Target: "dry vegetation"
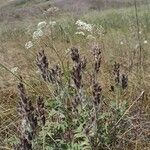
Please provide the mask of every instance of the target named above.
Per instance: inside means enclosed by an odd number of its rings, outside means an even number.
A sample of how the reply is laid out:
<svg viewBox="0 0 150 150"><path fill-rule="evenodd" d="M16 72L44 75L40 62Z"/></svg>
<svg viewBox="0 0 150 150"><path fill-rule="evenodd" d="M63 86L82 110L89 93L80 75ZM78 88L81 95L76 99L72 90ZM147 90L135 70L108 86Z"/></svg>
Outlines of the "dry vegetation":
<svg viewBox="0 0 150 150"><path fill-rule="evenodd" d="M1 1L0 6L0 99L0 150L14 149L19 150L102 150L150 150L150 84L150 53L149 49L150 45L150 6L147 1L137 0L137 5L129 0L123 0L87 1L83 0L73 1L74 5L69 1L65 0L47 1L49 0L16 0L12 1Z"/></svg>

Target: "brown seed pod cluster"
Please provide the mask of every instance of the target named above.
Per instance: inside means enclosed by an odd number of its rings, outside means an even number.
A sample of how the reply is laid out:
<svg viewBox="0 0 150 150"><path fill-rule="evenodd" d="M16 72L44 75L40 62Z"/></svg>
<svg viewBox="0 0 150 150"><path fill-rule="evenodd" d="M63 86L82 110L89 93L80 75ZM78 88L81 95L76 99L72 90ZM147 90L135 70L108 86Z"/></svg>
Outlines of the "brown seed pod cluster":
<svg viewBox="0 0 150 150"><path fill-rule="evenodd" d="M21 133L19 139L20 139L20 143L14 146L14 150L32 150L32 140L34 139L38 125L38 121L42 122L42 125L46 124L45 123L45 112L43 99L40 97L38 97L37 102L37 108L34 107L32 103L29 99L26 94L24 85L21 77L21 80L19 84L18 85L19 96L20 98L18 109L18 113L21 118L20 133Z"/></svg>
<svg viewBox="0 0 150 150"><path fill-rule="evenodd" d="M58 66L60 65L54 65L50 70L48 66L50 65L49 64L46 56L45 55L44 50L38 53L36 63L41 73L42 77L44 80L45 81L47 81L53 84L58 83L60 83L61 71L60 67Z"/></svg>

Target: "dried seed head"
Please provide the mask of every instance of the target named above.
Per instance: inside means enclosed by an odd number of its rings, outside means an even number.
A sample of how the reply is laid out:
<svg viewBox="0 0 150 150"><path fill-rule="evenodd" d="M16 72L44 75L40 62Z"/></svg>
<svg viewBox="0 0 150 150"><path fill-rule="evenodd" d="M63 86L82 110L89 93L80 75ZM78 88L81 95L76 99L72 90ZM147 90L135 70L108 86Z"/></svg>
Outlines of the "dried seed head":
<svg viewBox="0 0 150 150"><path fill-rule="evenodd" d="M102 90L101 86L97 83L94 82L92 87L92 91L94 99L94 105L97 106L99 105L101 100L102 94Z"/></svg>
<svg viewBox="0 0 150 150"><path fill-rule="evenodd" d="M115 62L114 66L113 73L115 77L115 81L117 85L118 84L120 83L120 64Z"/></svg>
<svg viewBox="0 0 150 150"><path fill-rule="evenodd" d="M14 145L13 148L15 150L32 150L32 146L31 142L29 143L30 142L26 139L25 138L21 138L20 140L20 144Z"/></svg>
<svg viewBox="0 0 150 150"><path fill-rule="evenodd" d="M41 74L44 80L46 81L47 77L48 64L47 57L46 58L45 54L43 49L42 51L38 53L36 63L41 72Z"/></svg>
<svg viewBox="0 0 150 150"><path fill-rule="evenodd" d="M19 94L20 100L21 105L22 104L26 104L28 99L26 96L25 91L24 84L23 86L22 80L18 85Z"/></svg>
<svg viewBox="0 0 150 150"><path fill-rule="evenodd" d="M96 57L100 55L101 55L101 48L97 45L95 45L92 50L93 55Z"/></svg>
<svg viewBox="0 0 150 150"><path fill-rule="evenodd" d="M81 65L79 62L74 68L73 66L72 74L72 78L77 89L80 89L81 87L82 73L81 75L82 70Z"/></svg>
<svg viewBox="0 0 150 150"><path fill-rule="evenodd" d="M101 62L101 58L98 58L96 62L95 63L95 72L98 73L100 68Z"/></svg>
<svg viewBox="0 0 150 150"><path fill-rule="evenodd" d="M48 63L47 58L44 53L44 51L41 52L40 51L37 57L37 65L41 72L42 78L45 80L43 81L47 81L54 84L55 83L60 83L61 69L59 66L59 65L52 66L54 67L50 69L48 67Z"/></svg>
<svg viewBox="0 0 150 150"><path fill-rule="evenodd" d="M90 129L91 128L87 127L85 129L85 134L88 135L89 135Z"/></svg>
<svg viewBox="0 0 150 150"><path fill-rule="evenodd" d="M120 85L122 88L123 89L127 88L128 84L128 79L127 75L120 73L120 64L115 62L114 66L113 73L115 77L115 79L116 85Z"/></svg>
<svg viewBox="0 0 150 150"><path fill-rule="evenodd" d="M72 70L72 78L76 87L76 89L80 89L81 88L82 76L82 70L85 69L86 65L86 60L85 58L81 59L77 48L71 48L71 57L74 63L74 66Z"/></svg>
<svg viewBox="0 0 150 150"><path fill-rule="evenodd" d="M123 74L122 73L121 84L121 85L123 89L127 88L128 84L128 79L127 75Z"/></svg>
<svg viewBox="0 0 150 150"><path fill-rule="evenodd" d="M52 83L54 84L55 83L60 83L61 73L61 67L60 69L59 65L55 65L55 66L52 67L54 68L49 69L47 73L47 80Z"/></svg>
<svg viewBox="0 0 150 150"><path fill-rule="evenodd" d="M101 52L101 48L97 47L99 46L94 46L93 50L92 48L92 52L94 56L95 61L94 59L95 63L94 64L94 70L97 74L98 73L101 65L101 58L102 60Z"/></svg>
<svg viewBox="0 0 150 150"><path fill-rule="evenodd" d="M71 48L71 56L72 60L76 62L77 64L80 60L80 56L77 48Z"/></svg>
<svg viewBox="0 0 150 150"><path fill-rule="evenodd" d="M27 150L28 149L32 149L31 146L32 148L31 140L33 139L37 125L37 118L35 114L35 110L33 106L32 105L31 101L28 99L26 95L24 86L22 82L22 78L21 77L21 81L18 85L19 94L20 98L18 110L18 112L21 118L21 136L20 141L21 141L19 145L19 149Z"/></svg>
<svg viewBox="0 0 150 150"><path fill-rule="evenodd" d="M81 60L81 66L82 70L86 68L87 61L85 57L84 56Z"/></svg>
<svg viewBox="0 0 150 150"><path fill-rule="evenodd" d="M74 83L74 88L76 89L76 93L74 97L74 102L72 104L75 111L79 111L76 108L79 103L82 105L82 95L81 97L82 93L81 95L82 81L82 73L83 69L87 68L86 67L86 63L87 63L85 58L81 58L79 52L77 48L71 48L71 57L74 63L74 66L73 66L71 74L73 76L71 76Z"/></svg>
<svg viewBox="0 0 150 150"><path fill-rule="evenodd" d="M37 108L37 115L38 113L37 117L38 115L38 120L43 123L41 124L44 125L45 125L45 121L46 119L45 114L45 110L43 98L39 96L37 100L37 105L36 110Z"/></svg>
<svg viewBox="0 0 150 150"><path fill-rule="evenodd" d="M21 138L21 147L23 147L23 150L32 150L32 146L31 142L29 143L27 139L23 138L22 140Z"/></svg>
<svg viewBox="0 0 150 150"><path fill-rule="evenodd" d="M116 62L115 62L113 71L114 75L116 72L120 72L120 64Z"/></svg>
<svg viewBox="0 0 150 150"><path fill-rule="evenodd" d="M77 112L78 112L77 107L80 103L80 97L76 94L73 99L72 106L73 106L73 110Z"/></svg>
<svg viewBox="0 0 150 150"><path fill-rule="evenodd" d="M112 92L116 91L115 90L113 85L111 85L110 90Z"/></svg>

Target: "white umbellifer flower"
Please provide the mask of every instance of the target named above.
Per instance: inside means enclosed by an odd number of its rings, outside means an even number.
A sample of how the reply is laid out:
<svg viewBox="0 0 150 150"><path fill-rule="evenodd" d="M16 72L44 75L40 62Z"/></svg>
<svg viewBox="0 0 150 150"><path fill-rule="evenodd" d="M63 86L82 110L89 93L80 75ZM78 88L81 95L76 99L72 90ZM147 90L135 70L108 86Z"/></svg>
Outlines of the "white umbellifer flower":
<svg viewBox="0 0 150 150"><path fill-rule="evenodd" d="M147 44L149 42L146 40L145 39L144 44Z"/></svg>
<svg viewBox="0 0 150 150"><path fill-rule="evenodd" d="M39 29L33 33L33 39L37 39L42 36L43 36L44 33L43 32L41 29Z"/></svg>
<svg viewBox="0 0 150 150"><path fill-rule="evenodd" d="M56 25L56 21L50 21L49 24L50 26L54 27Z"/></svg>
<svg viewBox="0 0 150 150"><path fill-rule="evenodd" d="M53 13L59 11L59 8L57 7L52 7L48 9L47 8L47 12Z"/></svg>
<svg viewBox="0 0 150 150"><path fill-rule="evenodd" d="M124 44L122 40L120 43L120 45L123 45Z"/></svg>
<svg viewBox="0 0 150 150"><path fill-rule="evenodd" d="M46 21L41 21L43 22L39 22L37 26L38 29L42 29L43 28L47 25Z"/></svg>
<svg viewBox="0 0 150 150"><path fill-rule="evenodd" d="M89 35L85 38L88 40L95 40L96 39L93 35Z"/></svg>
<svg viewBox="0 0 150 150"><path fill-rule="evenodd" d="M79 32L74 33L77 35L81 35L85 36L85 33L81 31Z"/></svg>
<svg viewBox="0 0 150 150"><path fill-rule="evenodd" d="M30 41L25 44L25 48L28 49L32 47L33 45L32 41Z"/></svg>
<svg viewBox="0 0 150 150"><path fill-rule="evenodd" d="M80 20L78 20L78 22L77 20L75 24L79 26L78 27L77 29L80 30L85 30L89 32L92 32L93 28L94 27L90 24L88 24Z"/></svg>
<svg viewBox="0 0 150 150"><path fill-rule="evenodd" d="M40 74L41 72L42 71L38 70L37 69L36 74Z"/></svg>
<svg viewBox="0 0 150 150"><path fill-rule="evenodd" d="M138 44L136 44L135 47L135 49L138 49L140 45Z"/></svg>
<svg viewBox="0 0 150 150"><path fill-rule="evenodd" d="M77 22L76 20L76 25L80 26L84 26L86 23L80 20L78 20Z"/></svg>
<svg viewBox="0 0 150 150"><path fill-rule="evenodd" d="M57 7L52 7L48 8L46 11L45 10L43 14L45 15L54 14L52 13L57 13L59 10L59 8Z"/></svg>
<svg viewBox="0 0 150 150"><path fill-rule="evenodd" d="M142 31L139 31L139 34L142 34Z"/></svg>
<svg viewBox="0 0 150 150"><path fill-rule="evenodd" d="M70 50L69 48L65 50L65 51L67 55L70 51Z"/></svg>
<svg viewBox="0 0 150 150"><path fill-rule="evenodd" d="M18 67L15 67L11 69L12 74L13 73L16 73L18 71Z"/></svg>

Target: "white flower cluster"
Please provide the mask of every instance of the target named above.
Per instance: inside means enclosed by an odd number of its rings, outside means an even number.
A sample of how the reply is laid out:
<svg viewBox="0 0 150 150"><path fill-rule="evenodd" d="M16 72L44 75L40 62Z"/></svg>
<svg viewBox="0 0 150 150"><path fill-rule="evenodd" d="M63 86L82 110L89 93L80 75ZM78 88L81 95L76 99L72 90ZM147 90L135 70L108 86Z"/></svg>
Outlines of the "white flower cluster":
<svg viewBox="0 0 150 150"><path fill-rule="evenodd" d="M34 32L32 37L34 38L32 39L38 39L38 38L43 36L44 34L43 29L50 26L50 27L54 27L56 24L56 22L54 21L50 21L48 25L46 21L41 21L43 22L39 22L37 26L37 30Z"/></svg>
<svg viewBox="0 0 150 150"><path fill-rule="evenodd" d="M121 40L120 45L123 45L125 43L122 41Z"/></svg>
<svg viewBox="0 0 150 150"><path fill-rule="evenodd" d="M89 35L85 38L88 40L96 40L96 39L93 35Z"/></svg>
<svg viewBox="0 0 150 150"><path fill-rule="evenodd" d="M74 33L77 35L79 35L85 36L85 33L81 31L79 32Z"/></svg>
<svg viewBox="0 0 150 150"><path fill-rule="evenodd" d="M42 30L41 29L37 29L34 33L33 31L33 35L32 38L34 39L38 39L38 38L43 36L44 34Z"/></svg>
<svg viewBox="0 0 150 150"><path fill-rule="evenodd" d="M51 8L47 9L47 12L53 13L59 11L59 8L57 7L49 7Z"/></svg>
<svg viewBox="0 0 150 150"><path fill-rule="evenodd" d="M49 24L52 28L53 27L56 25L56 21L50 21Z"/></svg>
<svg viewBox="0 0 150 150"><path fill-rule="evenodd" d="M51 7L49 8L45 11L44 11L43 15L49 16L50 15L58 12L59 10L59 8L57 7Z"/></svg>
<svg viewBox="0 0 150 150"><path fill-rule="evenodd" d="M30 41L25 44L25 48L28 49L32 47L33 45L32 41Z"/></svg>
<svg viewBox="0 0 150 150"><path fill-rule="evenodd" d="M87 32L92 32L93 28L93 25L89 24L87 24L87 23L80 20L78 20L77 22L76 20L76 25L78 25L78 28L76 29L80 30L89 31Z"/></svg>
<svg viewBox="0 0 150 150"><path fill-rule="evenodd" d="M75 24L79 27L77 27L78 32L74 33L77 35L81 35L86 36L86 39L91 41L96 40L96 36L95 38L96 35L101 36L104 34L104 29L101 25L97 26L92 24L89 24L83 21L79 20L77 20ZM88 35L85 34L89 33L88 34Z"/></svg>
<svg viewBox="0 0 150 150"><path fill-rule="evenodd" d="M33 32L33 34L32 38L34 39L38 39L38 38L43 36L44 34L42 30L42 29L46 27L47 23L46 21L41 21L43 22L39 22L37 26L37 30Z"/></svg>
<svg viewBox="0 0 150 150"><path fill-rule="evenodd" d="M41 21L43 22L39 22L37 26L38 29L40 29L44 28L47 24L47 22L45 21Z"/></svg>
<svg viewBox="0 0 150 150"><path fill-rule="evenodd" d="M146 40L144 40L144 44L147 44L149 42Z"/></svg>
<svg viewBox="0 0 150 150"><path fill-rule="evenodd" d="M11 72L15 74L15 72L16 74L19 68L17 67L15 67L11 69Z"/></svg>
<svg viewBox="0 0 150 150"><path fill-rule="evenodd" d="M37 40L38 39L44 35L44 30L47 29L49 28L47 27L53 27L57 24L56 23L55 21L51 21L48 23L45 21L41 21L43 22L39 22L37 25L37 29L33 32L32 37L33 40ZM33 43L34 42L30 41L25 44L25 48L28 49L32 47L33 47Z"/></svg>

